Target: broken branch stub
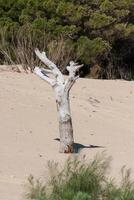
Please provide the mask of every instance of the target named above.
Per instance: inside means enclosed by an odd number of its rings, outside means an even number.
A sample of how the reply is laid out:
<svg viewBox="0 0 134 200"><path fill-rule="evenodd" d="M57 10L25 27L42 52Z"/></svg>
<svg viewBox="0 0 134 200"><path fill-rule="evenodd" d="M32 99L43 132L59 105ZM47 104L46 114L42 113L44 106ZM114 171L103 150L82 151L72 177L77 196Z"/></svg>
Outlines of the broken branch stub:
<svg viewBox="0 0 134 200"><path fill-rule="evenodd" d="M59 120L60 143L60 152L63 153L72 153L74 152L73 145L74 141L73 134L73 130L71 114L70 109L69 92L71 88L75 82L79 77L80 76L76 76L76 72L84 65L79 65L76 63L72 61L70 61L70 65L66 67L69 73L69 76L67 80L64 79L63 75L59 69L53 62L48 59L45 52L40 52L37 48L35 51L36 54L39 58L49 69L35 67L34 72L37 75L48 83L53 87L55 93L57 108ZM50 74L54 76L50 78Z"/></svg>

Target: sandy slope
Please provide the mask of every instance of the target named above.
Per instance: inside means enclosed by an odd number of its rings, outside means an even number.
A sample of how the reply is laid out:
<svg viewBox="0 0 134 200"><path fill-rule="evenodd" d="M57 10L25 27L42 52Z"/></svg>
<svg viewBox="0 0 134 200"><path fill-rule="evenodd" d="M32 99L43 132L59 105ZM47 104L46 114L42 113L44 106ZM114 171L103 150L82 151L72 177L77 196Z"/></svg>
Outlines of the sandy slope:
<svg viewBox="0 0 134 200"><path fill-rule="evenodd" d="M54 99L54 95L51 87L34 75L21 73L5 72L1 72L0 75L0 154L0 200L19 200L24 199L21 194L22 194L24 189L23 185L26 181L28 176L32 173L37 177L42 176L46 177L46 164L48 160L64 161L67 155L58 153L59 143L53 139L58 137L58 128L56 108ZM93 148L89 149L85 148L81 150L81 153L86 154L88 158L92 158L96 153L106 150L113 158L112 167L111 171L114 176L119 177L119 172L122 165L126 165L134 170L134 96L134 82L118 81L108 81L98 80L80 79L71 91L71 103L74 129L75 133L75 141L84 145L92 144L93 145L103 146L105 148Z"/></svg>

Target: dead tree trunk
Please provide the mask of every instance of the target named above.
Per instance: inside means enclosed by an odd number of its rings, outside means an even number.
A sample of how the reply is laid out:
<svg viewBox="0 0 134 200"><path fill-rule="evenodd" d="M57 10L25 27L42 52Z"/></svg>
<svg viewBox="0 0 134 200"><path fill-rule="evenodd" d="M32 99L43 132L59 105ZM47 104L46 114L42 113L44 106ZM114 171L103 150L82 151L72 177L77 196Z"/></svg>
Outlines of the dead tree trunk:
<svg viewBox="0 0 134 200"><path fill-rule="evenodd" d="M59 120L60 143L60 152L63 153L72 153L74 152L73 145L74 141L73 134L72 120L70 110L69 93L71 88L75 82L75 81L80 77L76 76L76 72L84 65L78 65L72 61L70 61L70 65L66 67L69 72L69 76L67 80L65 80L62 74L56 65L47 58L45 52L40 53L40 52L37 48L35 51L36 54L40 59L49 69L35 67L34 72L40 77L49 83L53 88L55 93L56 99L57 108Z"/></svg>
<svg viewBox="0 0 134 200"><path fill-rule="evenodd" d="M71 115L70 110L69 93L67 93L66 94L65 89L63 86L62 89L59 85L59 87L55 88L56 99L57 109L59 117L59 123L60 141L60 152L71 153L73 152L73 145L74 141L73 136L73 131ZM61 91L59 93L57 90L57 89ZM58 96L56 95L59 94Z"/></svg>

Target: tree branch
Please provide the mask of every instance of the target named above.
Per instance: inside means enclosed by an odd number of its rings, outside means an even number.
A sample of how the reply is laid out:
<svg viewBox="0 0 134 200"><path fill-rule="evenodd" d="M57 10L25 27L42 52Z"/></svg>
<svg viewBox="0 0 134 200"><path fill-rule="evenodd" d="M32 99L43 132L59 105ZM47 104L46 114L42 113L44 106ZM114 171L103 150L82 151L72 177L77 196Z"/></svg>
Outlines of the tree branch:
<svg viewBox="0 0 134 200"><path fill-rule="evenodd" d="M74 84L75 82L79 77L80 76L76 76L76 72L79 71L80 68L84 66L82 65L77 65L79 64L72 61L70 61L70 65L66 67L66 68L69 73L69 77L66 81L65 86L65 91L68 92L69 92L71 88Z"/></svg>
<svg viewBox="0 0 134 200"><path fill-rule="evenodd" d="M39 67L35 67L34 72L34 73L44 80L48 83L53 87L56 83L57 82L53 79L49 78L50 77L46 74L45 73L44 69L40 69Z"/></svg>
<svg viewBox="0 0 134 200"><path fill-rule="evenodd" d="M64 90L65 92L69 92L71 88L75 82L79 77L80 76L76 76L76 72L80 70L79 69L84 65L77 65L79 64L72 61L70 61L70 65L66 67L69 73L69 78L65 81L63 76L59 69L58 68L53 62L48 59L45 52L43 52L41 53L37 48L35 51L36 54L39 58L49 69L42 68L36 67L35 68L34 72L40 77L44 80L46 81L53 86L58 85L64 86ZM54 79L50 78L49 75L50 74L52 74L54 77Z"/></svg>
<svg viewBox="0 0 134 200"><path fill-rule="evenodd" d="M57 81L58 83L62 83L63 84L65 82L62 74L58 68L53 62L48 59L45 52L42 52L42 53L37 49L35 49L35 52L36 54L43 63L47 66L48 66L48 67L52 72L52 73Z"/></svg>

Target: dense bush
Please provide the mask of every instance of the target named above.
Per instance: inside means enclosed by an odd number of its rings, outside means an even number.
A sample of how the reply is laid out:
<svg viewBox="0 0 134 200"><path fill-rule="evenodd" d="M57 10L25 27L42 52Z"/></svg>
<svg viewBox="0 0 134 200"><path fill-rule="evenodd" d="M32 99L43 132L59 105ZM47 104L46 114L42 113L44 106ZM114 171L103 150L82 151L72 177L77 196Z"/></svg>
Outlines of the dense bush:
<svg viewBox="0 0 134 200"><path fill-rule="evenodd" d="M134 0L67 0L0 0L0 47L1 51L0 56L0 63L11 62L11 61L16 63L20 62L26 66L30 66L32 69L35 64L35 57L32 50L36 47L46 50L49 56L53 58L55 62L61 65L64 72L64 67L70 59L74 59L85 64L85 69L83 69L82 75L89 74L90 77L103 78L115 78L134 79Z"/></svg>
<svg viewBox="0 0 134 200"><path fill-rule="evenodd" d="M57 163L51 162L49 164L50 176L50 180L48 185L44 184L40 181L34 180L33 176L29 176L29 190L27 195L28 199L41 200L134 200L134 183L130 179L130 170L125 171L122 167L122 172L123 178L121 182L120 186L117 186L111 178L107 178L107 174L109 167L109 158L105 158L101 156L97 156L92 162L88 163L85 160L85 158L81 159L76 158L72 159L68 159L64 167L59 172Z"/></svg>

